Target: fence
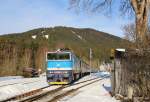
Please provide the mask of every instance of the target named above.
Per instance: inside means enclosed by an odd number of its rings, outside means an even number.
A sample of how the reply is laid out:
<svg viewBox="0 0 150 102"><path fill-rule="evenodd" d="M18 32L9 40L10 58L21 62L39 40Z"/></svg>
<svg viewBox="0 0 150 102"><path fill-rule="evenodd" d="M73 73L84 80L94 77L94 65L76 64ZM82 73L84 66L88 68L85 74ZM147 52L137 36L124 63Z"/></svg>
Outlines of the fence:
<svg viewBox="0 0 150 102"><path fill-rule="evenodd" d="M115 95L118 94L128 98L128 99L132 99L135 102L150 102L150 66L150 51L146 51L130 50L131 51L127 50L129 51L123 52L116 51L114 60L113 61L112 78L112 91Z"/></svg>

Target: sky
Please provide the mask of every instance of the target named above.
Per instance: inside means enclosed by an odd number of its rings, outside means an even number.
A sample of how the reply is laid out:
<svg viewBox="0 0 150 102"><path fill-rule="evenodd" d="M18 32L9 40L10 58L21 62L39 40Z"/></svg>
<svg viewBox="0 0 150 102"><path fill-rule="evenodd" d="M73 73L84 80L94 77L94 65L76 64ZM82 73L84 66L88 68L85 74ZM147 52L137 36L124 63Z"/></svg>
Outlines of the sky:
<svg viewBox="0 0 150 102"><path fill-rule="evenodd" d="M63 26L81 28L92 28L101 31L109 33L117 36L122 37L124 36L122 29L123 25L128 23L129 21L118 15L118 13L112 15L114 16L109 17L102 15L104 14L98 13L84 13L80 12L78 13L74 11L76 10L70 9L69 10L70 5L69 4L69 0L1 0L0 7L0 35L5 34L12 33L16 33L23 32L37 28L46 27Z"/></svg>

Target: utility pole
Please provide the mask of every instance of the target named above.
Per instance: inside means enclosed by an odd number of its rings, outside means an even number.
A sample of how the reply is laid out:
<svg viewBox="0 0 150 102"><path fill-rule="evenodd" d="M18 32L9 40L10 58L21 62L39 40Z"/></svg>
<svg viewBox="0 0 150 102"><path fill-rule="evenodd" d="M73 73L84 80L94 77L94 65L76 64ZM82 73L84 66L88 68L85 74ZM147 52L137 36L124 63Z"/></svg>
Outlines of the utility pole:
<svg viewBox="0 0 150 102"><path fill-rule="evenodd" d="M92 68L92 64L91 66L92 62L91 64L92 56L92 49L90 47L90 56L89 54L90 60L90 74L91 76Z"/></svg>

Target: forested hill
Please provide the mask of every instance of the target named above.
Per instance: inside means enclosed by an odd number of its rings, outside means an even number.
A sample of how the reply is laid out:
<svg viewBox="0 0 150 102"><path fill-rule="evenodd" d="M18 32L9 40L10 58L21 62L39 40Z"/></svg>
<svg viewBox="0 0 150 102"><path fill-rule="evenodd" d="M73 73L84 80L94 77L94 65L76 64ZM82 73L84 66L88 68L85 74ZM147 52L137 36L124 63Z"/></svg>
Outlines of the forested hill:
<svg viewBox="0 0 150 102"><path fill-rule="evenodd" d="M53 51L59 48L67 48L71 49L74 53L83 59L88 63L89 59L89 48L91 48L93 52L93 56L92 60L93 62L93 66L96 67L101 61L109 59L110 51L111 48L114 48L123 47L124 43L122 39L118 37L102 32L87 28L83 29L74 28L66 27L55 27L53 28L41 28L32 30L22 33L11 34L5 35L0 36L0 67L1 71L0 72L0 76L7 75L18 75L22 74L22 69L28 67L42 68L43 70L45 67L45 52L48 51ZM49 35L49 39L44 38L44 34L45 35L47 34ZM34 35L38 35L36 39L32 39L33 34Z"/></svg>

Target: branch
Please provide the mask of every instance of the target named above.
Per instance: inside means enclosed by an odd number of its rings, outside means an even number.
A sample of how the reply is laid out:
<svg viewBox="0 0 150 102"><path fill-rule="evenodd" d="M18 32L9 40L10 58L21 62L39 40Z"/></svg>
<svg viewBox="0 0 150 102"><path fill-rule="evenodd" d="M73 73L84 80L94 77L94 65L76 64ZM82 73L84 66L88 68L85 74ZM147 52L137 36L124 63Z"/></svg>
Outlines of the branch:
<svg viewBox="0 0 150 102"><path fill-rule="evenodd" d="M131 0L121 0L120 4L121 2L120 7L120 9L119 9L121 13L122 17L124 15L130 15L131 18L134 13L132 12L134 12L133 8L131 4Z"/></svg>
<svg viewBox="0 0 150 102"><path fill-rule="evenodd" d="M97 10L103 8L105 8L106 5L106 7L111 9L112 0L105 0L102 2L98 2L98 4L91 10L95 12Z"/></svg>
<svg viewBox="0 0 150 102"><path fill-rule="evenodd" d="M131 0L131 4L135 13L138 13L138 8L137 1L135 0Z"/></svg>

